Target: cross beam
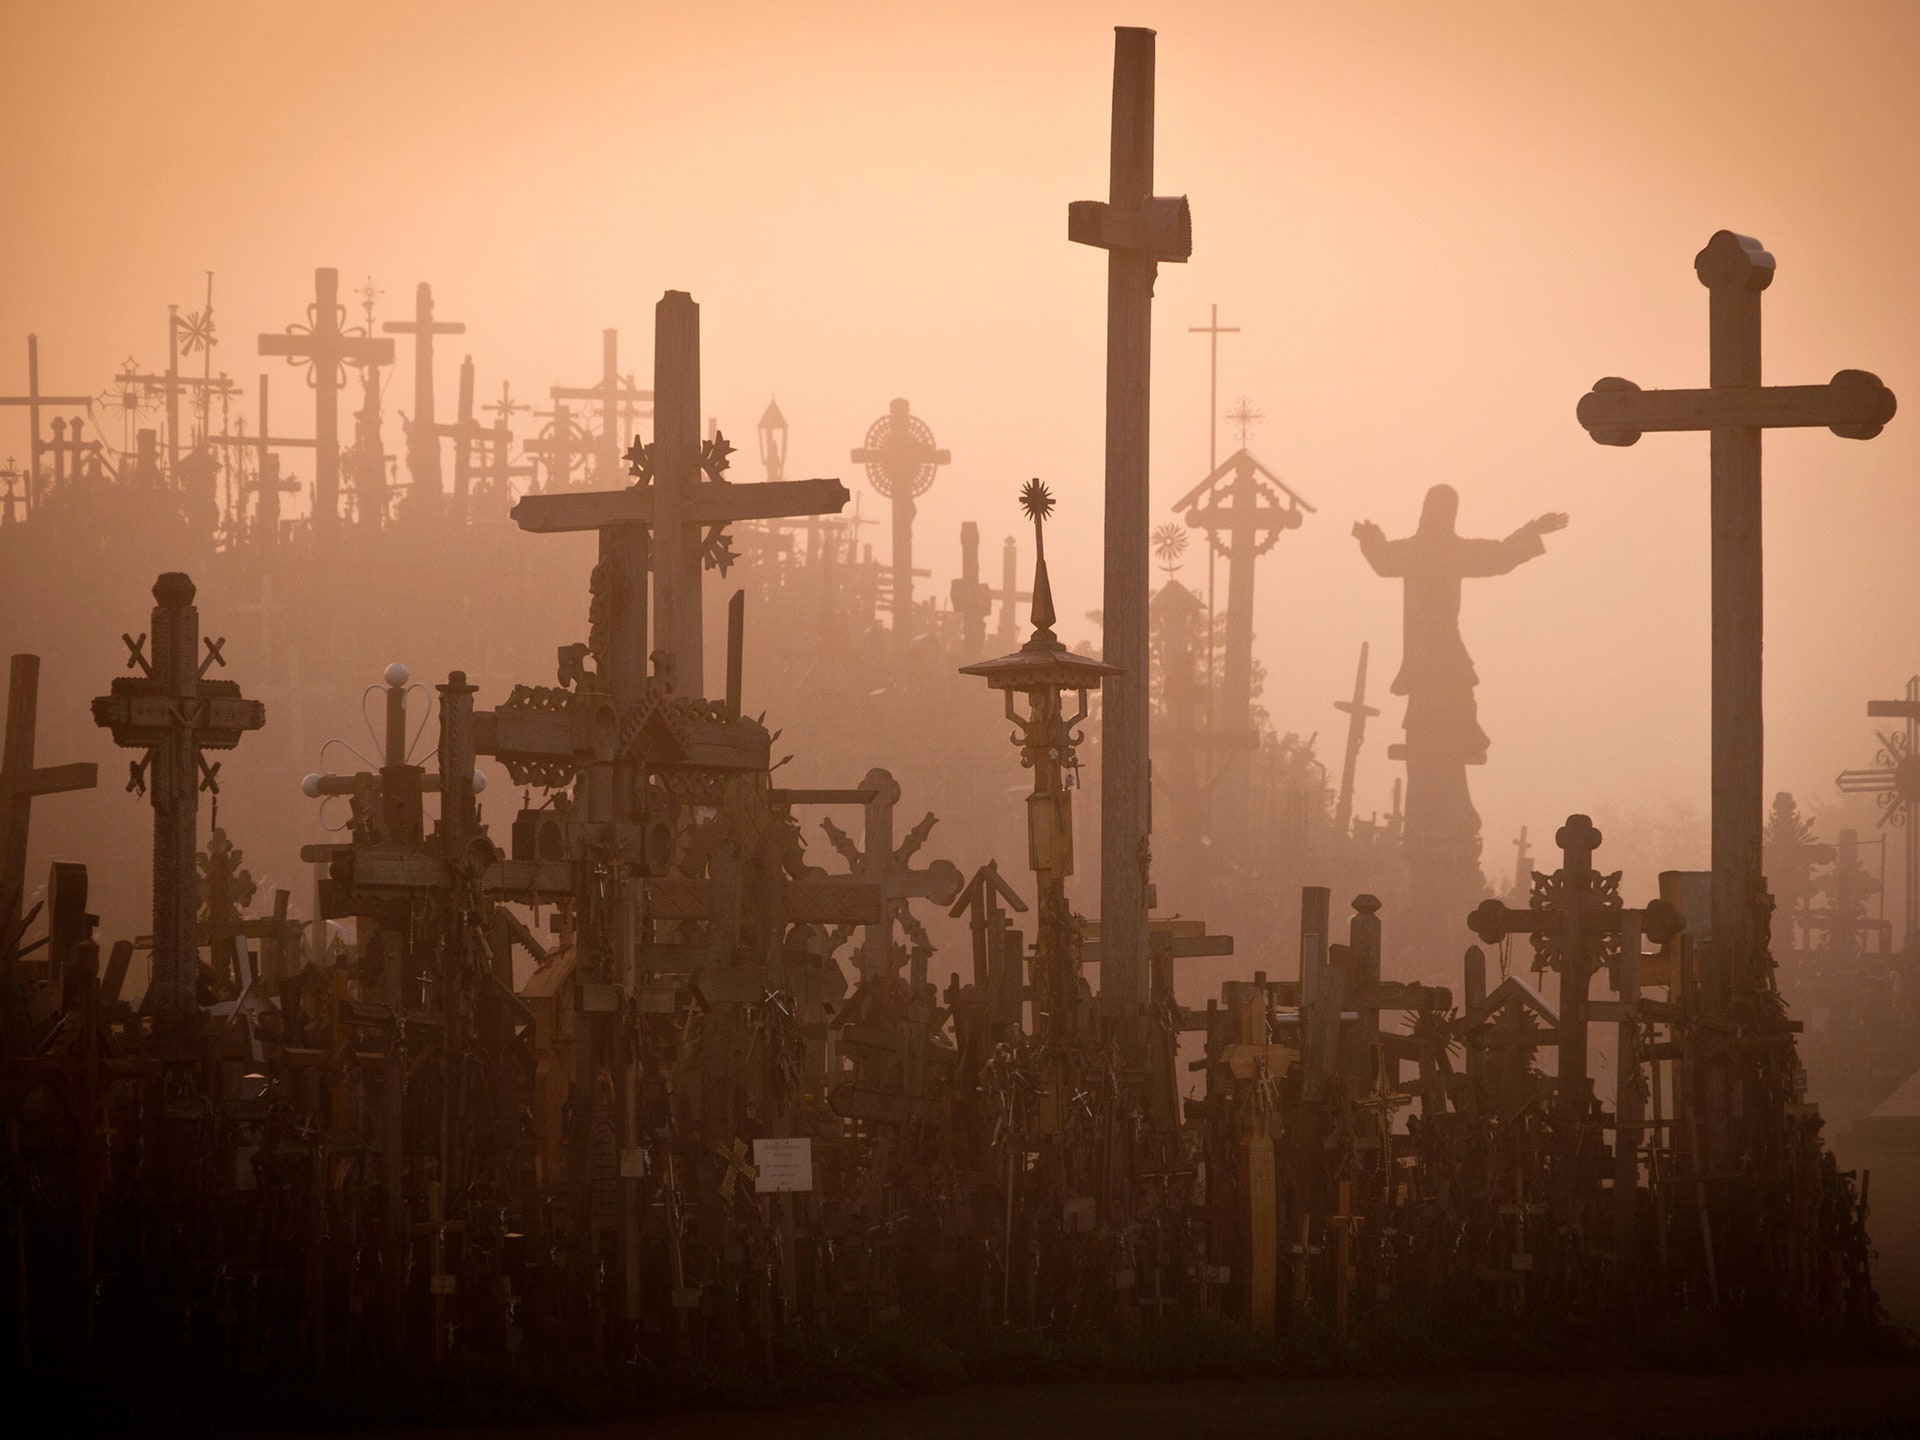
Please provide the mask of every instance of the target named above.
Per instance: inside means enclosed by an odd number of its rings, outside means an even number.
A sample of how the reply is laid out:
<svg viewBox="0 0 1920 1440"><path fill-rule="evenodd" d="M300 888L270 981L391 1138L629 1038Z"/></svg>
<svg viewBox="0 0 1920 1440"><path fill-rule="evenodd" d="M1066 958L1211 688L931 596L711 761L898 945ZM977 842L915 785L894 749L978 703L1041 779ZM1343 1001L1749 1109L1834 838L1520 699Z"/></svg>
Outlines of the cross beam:
<svg viewBox="0 0 1920 1440"><path fill-rule="evenodd" d="M1109 251L1106 392L1103 659L1121 671L1107 682L1103 706L1101 918L1109 956L1102 977L1102 995L1127 1030L1123 1063L1135 1069L1145 1062L1148 985L1147 933L1150 825L1149 738L1149 430L1152 290L1159 262L1186 262L1192 251L1190 210L1186 199L1153 196L1155 35L1151 30L1121 26L1116 32L1111 118L1109 198L1069 204L1068 239Z"/></svg>
<svg viewBox="0 0 1920 1440"><path fill-rule="evenodd" d="M394 357L393 340L347 331L343 326L345 312L338 299L338 272L329 266L315 269L315 298L306 327L290 326L285 334L265 334L258 337L258 354L309 363L315 396L315 468L313 515L315 526L332 527L339 519L339 468L338 397L344 381L344 364L375 365L390 364Z"/></svg>
<svg viewBox="0 0 1920 1440"><path fill-rule="evenodd" d="M1761 941L1766 905L1762 865L1764 736L1762 670L1763 632L1761 442L1765 428L1825 426L1844 438L1871 439L1895 413L1895 397L1877 378L1863 371L1841 371L1825 386L1764 387L1761 383L1761 295L1774 279L1775 261L1759 241L1723 229L1695 256L1696 275L1709 292L1710 390L1644 391L1617 376L1601 379L1579 403L1576 417L1598 443L1625 446L1652 430L1709 430L1711 435L1712 749L1712 929L1702 966L1709 1014L1724 1014L1738 996L1762 985L1768 964Z"/></svg>

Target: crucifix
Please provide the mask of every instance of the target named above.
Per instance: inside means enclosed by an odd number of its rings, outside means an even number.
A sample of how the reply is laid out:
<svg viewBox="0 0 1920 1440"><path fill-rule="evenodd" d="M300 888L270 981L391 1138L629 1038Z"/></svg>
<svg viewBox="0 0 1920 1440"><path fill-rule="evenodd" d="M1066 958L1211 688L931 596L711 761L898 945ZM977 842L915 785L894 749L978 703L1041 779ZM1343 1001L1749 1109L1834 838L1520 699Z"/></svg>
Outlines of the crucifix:
<svg viewBox="0 0 1920 1440"><path fill-rule="evenodd" d="M950 452L936 446L931 430L922 419L911 414L908 400L897 398L891 401L888 414L877 419L869 428L863 446L852 450L852 460L866 466L869 483L880 495L890 500L892 509L891 606L896 643L903 644L912 638L913 577L927 572L914 570L912 562L912 523L916 513L915 500L932 487L939 466L950 463Z"/></svg>
<svg viewBox="0 0 1920 1440"><path fill-rule="evenodd" d="M652 392L636 389L630 376L623 377L618 370L618 330L611 328L603 329L603 364L601 381L591 387L552 387L549 396L554 400L597 402L600 409L600 429L593 442L588 485L608 489L619 484L623 473L622 456L627 444L634 438L633 424L646 413L654 397Z"/></svg>
<svg viewBox="0 0 1920 1440"><path fill-rule="evenodd" d="M270 545L278 542L281 519L281 495L299 493L299 483L293 479L281 479L278 457L272 453L274 447L316 448L317 441L273 436L270 428L269 377L263 372L258 383L258 433L251 437L242 432L236 435L211 437L210 443L217 446L255 447L255 478L249 486L257 495L254 516L254 535L261 543Z"/></svg>
<svg viewBox="0 0 1920 1440"><path fill-rule="evenodd" d="M510 512L522 529L535 533L599 530L602 562L618 565L636 591L637 632L614 650L637 658L630 679L613 679L617 707L622 685L633 685L635 701L645 683L647 550L651 540L653 580L653 650L672 657L675 688L680 695L704 697L701 578L704 557L712 551L724 526L733 521L839 511L849 497L837 478L734 485L724 479L730 447L723 439L700 443L698 306L686 292L668 291L656 305L656 437L651 445L635 444L627 453L640 483L623 490L561 492L524 496Z"/></svg>
<svg viewBox="0 0 1920 1440"><path fill-rule="evenodd" d="M1210 363L1209 372L1209 471L1217 466L1217 409L1218 338L1221 334L1240 334L1240 326L1220 326L1218 322L1218 305L1210 304L1210 320L1207 326L1189 327L1189 333L1203 333L1209 336Z"/></svg>
<svg viewBox="0 0 1920 1440"><path fill-rule="evenodd" d="M1171 508L1182 512L1186 527L1206 531L1211 553L1225 552L1229 571L1226 649L1223 682L1223 706L1216 727L1234 735L1244 734L1252 730L1252 670L1254 561L1275 546L1281 534L1298 526L1315 509L1242 446ZM1229 764L1243 776L1247 752L1236 749ZM1242 787L1232 772L1227 775L1230 791L1238 792Z"/></svg>
<svg viewBox="0 0 1920 1440"><path fill-rule="evenodd" d="M1102 847L1100 911L1104 950L1102 998L1124 1027L1123 1063L1134 1068L1145 1059L1150 849L1149 712L1149 436L1152 291L1159 262L1186 262L1192 251L1190 208L1185 198L1153 196L1155 35L1145 28L1118 27L1116 37L1111 116L1109 199L1069 204L1068 239L1108 250L1106 393L1103 660L1120 671L1106 684L1102 718Z"/></svg>
<svg viewBox="0 0 1920 1440"><path fill-rule="evenodd" d="M413 506L437 510L442 497L439 445L441 430L434 421L433 341L436 335L463 334L466 328L462 322L435 322L433 299L429 282L417 283L415 317L410 321L386 321L381 328L386 334L408 334L414 338L414 414L406 419L407 464L411 485L410 496Z"/></svg>
<svg viewBox="0 0 1920 1440"><path fill-rule="evenodd" d="M1358 759L1363 743L1367 720L1380 714L1379 710L1366 704L1366 685L1370 643L1363 641L1360 651L1352 700L1335 702L1335 708L1349 716L1341 782L1334 823L1335 834L1344 840L1350 835L1354 789Z"/></svg>
<svg viewBox="0 0 1920 1440"><path fill-rule="evenodd" d="M1695 257L1696 275L1709 292L1709 388L1649 392L1620 377L1603 378L1578 402L1577 419L1599 444L1630 446L1646 431L1707 430L1711 432L1712 754L1712 926L1702 963L1707 1014L1721 1016L1740 997L1762 987L1768 962L1761 942L1766 904L1762 866L1764 724L1762 684L1763 582L1761 441L1766 427L1826 427L1844 438L1871 439L1895 413L1895 396L1870 372L1842 369L1827 385L1771 386L1761 385L1761 296L1774 277L1775 259L1755 240L1722 229Z"/></svg>
<svg viewBox="0 0 1920 1440"><path fill-rule="evenodd" d="M1593 973L1618 954L1629 917L1638 922L1634 946L1642 935L1662 945L1685 925L1675 907L1658 898L1639 911L1627 911L1619 895L1620 872L1600 874L1591 861L1603 838L1586 815L1574 814L1555 834L1563 856L1562 867L1551 876L1534 873L1529 907L1519 912L1492 898L1479 904L1467 924L1487 944L1497 944L1516 933L1530 936L1539 969L1558 969L1561 980L1558 1029L1556 1108L1568 1162L1560 1166L1562 1199L1570 1206L1584 1193L1586 1179L1579 1158L1579 1135L1592 1107L1588 1063L1589 986Z"/></svg>
<svg viewBox="0 0 1920 1440"><path fill-rule="evenodd" d="M1019 589L1017 577L1017 542L1013 536L1007 536L1003 543L1001 587L988 590L988 598L999 606L996 628L996 643L1003 647L1012 647L1017 635L1017 604L1033 599L1031 592Z"/></svg>
<svg viewBox="0 0 1920 1440"><path fill-rule="evenodd" d="M1904 901L1904 948L1911 950L1920 934L1920 833L1920 676L1909 679L1904 699L1868 702L1868 717L1904 720L1904 730L1880 731L1876 768L1843 771L1835 782L1843 793L1873 793L1882 812L1880 823L1906 829Z"/></svg>
<svg viewBox="0 0 1920 1440"><path fill-rule="evenodd" d="M41 492L40 456L48 445L41 437L40 412L43 407L63 408L84 407L91 415L93 396L41 395L39 388L39 365L37 335L30 333L27 338L28 384L26 394L18 396L0 396L0 407L25 407L28 412L30 442L27 490L27 506L29 511L38 502Z"/></svg>
<svg viewBox="0 0 1920 1440"><path fill-rule="evenodd" d="M146 637L127 641L130 669L139 668L140 676L115 678L109 694L92 701L95 725L110 729L117 745L147 752L130 766L129 790L148 792L154 813L152 1020L161 1055L172 1062L190 1058L198 1035L196 910L198 795L202 788L218 797L218 761L209 765L202 752L235 748L244 733L264 726L266 710L260 702L244 698L236 682L204 679L207 669L224 664L223 639L202 641L193 582L184 573L162 574L153 586L152 660L144 653Z"/></svg>
<svg viewBox="0 0 1920 1440"><path fill-rule="evenodd" d="M363 327L343 328L346 310L338 300L338 271L327 266L315 269L315 303L309 307L307 325L290 325L285 333L260 335L257 347L261 355L286 357L290 363L306 363L309 383L315 391L315 438L316 458L312 520L317 529L330 530L339 520L340 446L338 428L338 396L344 384L346 363L374 366L393 363L393 340L369 335Z"/></svg>
<svg viewBox="0 0 1920 1440"><path fill-rule="evenodd" d="M0 954L6 953L15 937L23 902L31 803L34 797L93 788L97 781L97 766L86 762L50 767L35 767L39 656L17 653L11 660L3 750L0 754Z"/></svg>

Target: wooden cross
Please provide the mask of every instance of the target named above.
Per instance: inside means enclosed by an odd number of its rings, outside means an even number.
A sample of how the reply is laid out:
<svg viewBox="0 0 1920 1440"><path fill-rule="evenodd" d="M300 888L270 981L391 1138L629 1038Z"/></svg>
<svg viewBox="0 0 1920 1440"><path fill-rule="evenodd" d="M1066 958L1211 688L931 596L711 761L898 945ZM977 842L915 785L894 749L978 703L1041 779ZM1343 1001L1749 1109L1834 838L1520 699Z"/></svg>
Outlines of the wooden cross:
<svg viewBox="0 0 1920 1440"><path fill-rule="evenodd" d="M618 330L610 328L603 330L603 364L600 384L588 387L553 387L550 392L551 399L597 402L601 411L600 430L595 438L589 485L606 488L617 486L623 473L622 454L634 435L632 424L649 411L654 392L635 389L631 376L623 377L618 370Z"/></svg>
<svg viewBox="0 0 1920 1440"><path fill-rule="evenodd" d="M145 638L127 640L130 668L139 668L141 676L115 678L110 693L91 702L95 724L110 729L117 744L147 752L130 766L129 790L147 789L154 811L153 926L153 1021L161 1055L172 1062L190 1057L198 1034L196 917L198 893L196 866L198 797L201 788L218 795L218 763L208 764L202 752L234 748L244 733L265 725L264 705L243 697L236 682L204 679L205 670L224 662L222 640L206 640L204 660L193 581L183 573L162 574L153 586L152 660L143 653Z"/></svg>
<svg viewBox="0 0 1920 1440"><path fill-rule="evenodd" d="M536 419L544 418L550 421L537 436L523 443L524 453L544 464L546 469L545 492L550 494L572 488L572 471L581 463L584 452L576 448L575 441L586 439L585 432L574 423L569 406L564 400L556 400L551 411L533 413Z"/></svg>
<svg viewBox="0 0 1920 1440"><path fill-rule="evenodd" d="M1011 649L1017 640L1018 628L1017 606L1032 599L1032 591L1019 589L1018 580L1017 540L1012 536L1007 536L1003 544L1001 586L988 591L988 598L999 605L995 644L1004 651Z"/></svg>
<svg viewBox="0 0 1920 1440"><path fill-rule="evenodd" d="M723 1199L731 1199L737 1183L744 1178L748 1183L758 1182L758 1168L746 1158L749 1153L748 1145L737 1137L729 1148L715 1148L715 1154L725 1168L718 1188Z"/></svg>
<svg viewBox="0 0 1920 1440"><path fill-rule="evenodd" d="M928 899L942 905L952 904L962 888L962 874L949 860L937 859L923 869L912 868L912 859L929 835L937 819L929 812L896 847L894 839L894 810L901 797L900 785L888 771L876 767L863 778L859 788L873 795L865 802L863 842L858 846L829 818L822 819L822 829L853 872L882 887L883 913L878 922L867 924L854 962L864 982L898 974L900 967L893 931L897 922L913 943L909 953L911 993L918 995L926 980L926 963L933 949L924 930L908 908L912 899Z"/></svg>
<svg viewBox="0 0 1920 1440"><path fill-rule="evenodd" d="M890 402L889 412L870 425L864 445L851 451L852 461L866 466L869 482L878 493L890 500L892 514L891 605L896 641L904 642L911 638L913 594L915 572L912 562L912 524L916 511L916 498L932 486L938 467L951 462L950 452L935 445L932 432L921 418L911 415L908 400L896 398Z"/></svg>
<svg viewBox="0 0 1920 1440"><path fill-rule="evenodd" d="M1876 768L1844 770L1835 781L1842 792L1875 794L1882 812L1881 826L1891 823L1906 830L1904 902L1904 947L1910 950L1920 936L1920 676L1909 679L1904 699L1868 702L1868 717L1905 720L1904 731L1880 731Z"/></svg>
<svg viewBox="0 0 1920 1440"><path fill-rule="evenodd" d="M1765 902L1762 864L1764 727L1762 679L1763 583L1761 439L1765 428L1826 427L1844 438L1870 439L1895 412L1895 397L1876 377L1861 370L1841 370L1827 385L1766 387L1761 384L1761 294L1773 280L1775 262L1758 241L1722 229L1695 257L1696 274L1709 293L1709 389L1645 391L1617 376L1602 379L1578 402L1578 421L1599 444L1632 445L1644 431L1705 430L1711 431L1712 761L1712 930L1703 973L1709 1015L1720 1015L1740 997L1762 988L1769 963L1761 941Z"/></svg>
<svg viewBox="0 0 1920 1440"><path fill-rule="evenodd" d="M981 658L985 645L985 622L991 608L992 591L980 577L979 532L977 522L967 521L961 527L962 575L951 583L950 597L953 610L962 618L962 657L970 661Z"/></svg>
<svg viewBox="0 0 1920 1440"><path fill-rule="evenodd" d="M522 466L511 465L512 438L511 427L513 414L528 410L528 405L512 400L509 381L502 380L501 400L482 407L495 417L489 431L489 478L499 500L503 501L511 497L511 480L517 476L532 476L535 472L532 461Z"/></svg>
<svg viewBox="0 0 1920 1440"><path fill-rule="evenodd" d="M1566 1144L1573 1146L1589 1111L1588 1038L1590 979L1618 946L1627 912L1619 897L1619 871L1604 875L1593 870L1592 857L1603 838L1587 816L1575 814L1556 832L1555 843L1563 853L1563 865L1551 878L1535 872L1529 909L1517 912L1496 899L1485 900L1468 918L1469 927L1487 944L1496 944L1513 934L1529 935L1536 953L1536 967L1560 971L1557 1109ZM1642 934L1662 945L1684 926L1683 918L1667 901L1656 899L1637 914ZM1573 1202L1583 1182L1575 1164L1561 1165L1563 1200Z"/></svg>
<svg viewBox="0 0 1920 1440"><path fill-rule="evenodd" d="M31 803L34 797L93 788L97 782L97 766L86 762L50 767L35 767L39 656L18 653L11 659L4 742L0 755L0 954L9 948L22 910Z"/></svg>
<svg viewBox="0 0 1920 1440"><path fill-rule="evenodd" d="M733 521L840 511L849 495L838 479L735 484L723 480L729 446L722 440L702 446L699 440L699 374L698 307L687 293L669 290L656 307L655 442L628 451L641 483L625 490L548 493L523 497L510 512L522 529L538 534L599 530L603 559L619 547L623 533L639 548L625 561L636 576L645 577L650 530L653 579L653 650L673 657L676 687L681 695L704 697L702 581L703 555L714 534ZM646 607L644 579L635 597L641 670L630 683L644 686Z"/></svg>
<svg viewBox="0 0 1920 1440"><path fill-rule="evenodd" d="M37 335L30 333L27 338L28 384L26 394L18 396L0 396L0 407L25 407L28 412L30 439L28 494L29 509L38 501L41 491L40 457L47 444L41 439L40 412L43 407L65 408L84 407L90 415L95 400L90 396L41 395L39 388L39 367Z"/></svg>
<svg viewBox="0 0 1920 1440"><path fill-rule="evenodd" d="M1026 913L1029 907L998 872L997 861L988 861L974 873L948 911L951 918L967 915L972 935L973 983L986 998L993 1035L1000 1036L1009 1025L1017 1029L1021 1025L1024 984L1020 946L1011 940L1008 916L999 903L1002 898L1017 912Z"/></svg>
<svg viewBox="0 0 1920 1440"><path fill-rule="evenodd" d="M346 310L338 301L338 271L327 266L315 270L315 303L309 307L306 326L290 325L284 334L262 334L257 341L260 355L286 357L290 363L306 362L315 395L315 427L316 467L314 481L313 518L316 528L331 529L339 520L340 462L338 402L346 364L373 365L391 364L395 354L392 340L342 328Z"/></svg>
<svg viewBox="0 0 1920 1440"><path fill-rule="evenodd" d="M1108 313L1106 370L1104 660L1121 671L1106 684L1102 721L1102 848L1100 914L1109 957L1102 976L1103 1000L1124 1020L1123 1063L1137 1068L1146 1046L1148 872L1150 851L1149 436L1152 291L1159 262L1186 262L1192 251L1191 215L1187 200L1153 196L1155 36L1151 30L1121 26L1116 33L1111 125L1109 199L1069 204L1068 239L1108 250Z"/></svg>
<svg viewBox="0 0 1920 1440"><path fill-rule="evenodd" d="M480 424L474 417L474 394L475 372L472 356L465 356L460 371L455 422L436 426L437 433L454 441L453 490L456 520L464 524L469 517L469 505L474 467L474 445L484 445L496 440L495 428Z"/></svg>
<svg viewBox="0 0 1920 1440"><path fill-rule="evenodd" d="M1335 702L1335 708L1349 716L1341 782L1334 824L1335 834L1343 840L1350 835L1355 780L1358 760L1363 743L1367 720L1380 714L1379 710L1366 704L1366 685L1370 643L1363 641L1360 651L1352 700Z"/></svg>
<svg viewBox="0 0 1920 1440"><path fill-rule="evenodd" d="M1389 1206L1393 1203L1393 1184L1394 1178L1392 1142L1394 1119L1397 1110L1412 1103L1413 1096L1395 1089L1393 1080L1389 1077L1384 1044L1375 1044L1373 1048L1375 1079L1373 1090L1354 1101L1355 1109L1373 1113L1378 1130L1379 1160L1383 1203Z"/></svg>
<svg viewBox="0 0 1920 1440"><path fill-rule="evenodd" d="M264 372L258 380L258 433L250 437L242 430L236 435L210 437L214 446L253 447L257 450L255 479L247 486L258 495L255 513L255 535L263 544L277 543L281 519L281 495L299 493L299 482L280 477L278 457L273 454L273 447L317 448L314 440L272 436L270 427L269 378Z"/></svg>
<svg viewBox="0 0 1920 1440"><path fill-rule="evenodd" d="M98 440L87 441L83 438L85 422L78 417L68 420L56 417L50 426L54 437L43 447L53 458L53 479L56 484L71 480L77 481L83 478L83 461L92 461L84 473L84 478L99 479L102 447Z"/></svg>
<svg viewBox="0 0 1920 1440"><path fill-rule="evenodd" d="M459 322L436 322L430 283L421 280L416 287L416 309L413 321L385 321L381 329L388 334L410 334L414 339L415 374L414 383L414 414L406 421L407 461L414 503L437 507L442 493L439 447L440 429L434 419L433 339L437 335L463 334L466 326Z"/></svg>
<svg viewBox="0 0 1920 1440"><path fill-rule="evenodd" d="M1219 335L1240 333L1240 327L1218 325L1218 305L1210 304L1210 320L1207 326L1189 327L1189 333L1203 333L1209 336L1210 359L1209 380L1209 470L1213 469L1217 463L1217 410L1218 340Z"/></svg>

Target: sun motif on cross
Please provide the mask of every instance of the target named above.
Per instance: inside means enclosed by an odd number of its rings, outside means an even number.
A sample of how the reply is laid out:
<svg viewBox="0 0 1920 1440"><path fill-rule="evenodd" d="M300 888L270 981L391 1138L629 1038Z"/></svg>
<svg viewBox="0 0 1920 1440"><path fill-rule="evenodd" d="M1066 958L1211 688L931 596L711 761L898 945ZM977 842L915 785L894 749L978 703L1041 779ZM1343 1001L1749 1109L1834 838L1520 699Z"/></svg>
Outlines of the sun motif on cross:
<svg viewBox="0 0 1920 1440"><path fill-rule="evenodd" d="M1055 506L1055 500L1047 486L1036 477L1027 481L1019 493L1019 503L1024 513L1038 525L1048 519Z"/></svg>
<svg viewBox="0 0 1920 1440"><path fill-rule="evenodd" d="M1152 532L1151 545L1160 565L1170 578L1181 565L1183 555L1188 543L1188 536L1185 528L1175 522L1165 522Z"/></svg>

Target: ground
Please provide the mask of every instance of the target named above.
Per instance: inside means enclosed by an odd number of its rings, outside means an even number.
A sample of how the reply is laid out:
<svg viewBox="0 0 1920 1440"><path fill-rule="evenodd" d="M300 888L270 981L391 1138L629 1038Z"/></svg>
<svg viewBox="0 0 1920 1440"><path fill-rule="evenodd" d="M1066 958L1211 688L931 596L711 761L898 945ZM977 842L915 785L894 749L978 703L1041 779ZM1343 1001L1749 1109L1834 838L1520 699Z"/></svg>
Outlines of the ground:
<svg viewBox="0 0 1920 1440"><path fill-rule="evenodd" d="M1142 1435L1177 1440L1313 1437L1317 1440L1370 1440L1389 1435L1418 1440L1503 1440L1507 1437L1550 1436L1555 1440L1611 1440L1616 1437L1920 1436L1920 1368L1911 1363L1860 1362L1712 1374L1613 1370L1517 1375L1486 1374L1280 1381L974 1386L835 1405L820 1404L757 1412L709 1412L596 1425L437 1431L448 1440L605 1440L634 1435L676 1440L745 1440L762 1436L793 1440L852 1440L856 1437L910 1437L1043 1436L1051 1440Z"/></svg>

